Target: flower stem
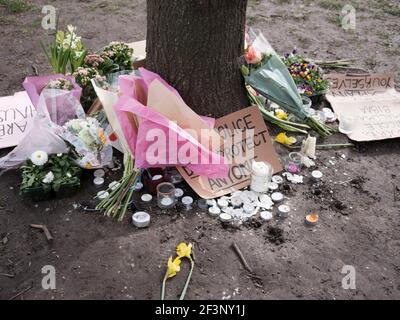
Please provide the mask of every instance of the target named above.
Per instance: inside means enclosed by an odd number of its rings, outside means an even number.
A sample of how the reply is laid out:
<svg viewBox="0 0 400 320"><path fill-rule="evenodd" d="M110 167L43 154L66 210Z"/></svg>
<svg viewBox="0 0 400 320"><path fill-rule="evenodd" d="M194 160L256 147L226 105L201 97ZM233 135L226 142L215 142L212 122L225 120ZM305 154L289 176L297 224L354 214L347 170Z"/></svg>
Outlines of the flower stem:
<svg viewBox="0 0 400 320"><path fill-rule="evenodd" d="M194 262L192 258L190 258L191 266L190 272L189 273L184 287L181 294L180 299L180 300L184 300L184 298L190 282L194 267Z"/></svg>
<svg viewBox="0 0 400 320"><path fill-rule="evenodd" d="M166 271L166 273L163 280L162 284L161 293L161 300L164 300L165 298L165 292L166 282L168 277L168 273Z"/></svg>

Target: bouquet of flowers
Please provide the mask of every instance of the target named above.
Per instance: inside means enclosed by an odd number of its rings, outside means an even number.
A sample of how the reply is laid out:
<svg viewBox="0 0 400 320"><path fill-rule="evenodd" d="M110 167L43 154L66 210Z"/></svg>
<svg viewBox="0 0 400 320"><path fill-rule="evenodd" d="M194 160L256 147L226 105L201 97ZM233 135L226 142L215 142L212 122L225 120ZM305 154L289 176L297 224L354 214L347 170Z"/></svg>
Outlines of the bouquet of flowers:
<svg viewBox="0 0 400 320"><path fill-rule="evenodd" d="M73 151L75 155L77 163L83 168L90 169L103 166L109 163L112 158L112 148L100 124L95 118L88 117L84 119L73 119L64 124L64 132L60 135L73 146Z"/></svg>
<svg viewBox="0 0 400 320"><path fill-rule="evenodd" d="M286 53L283 58L284 62L288 68L289 72L293 79L297 87L300 94L303 94L311 98L312 97L325 94L329 87L329 83L327 80L323 79L322 72L318 66L313 62L306 58L297 54L297 50L295 49L290 53Z"/></svg>
<svg viewBox="0 0 400 320"><path fill-rule="evenodd" d="M50 80L49 82L45 87L44 89L55 89L66 90L70 91L74 89L74 86L72 82L65 78L56 78L58 79Z"/></svg>
<svg viewBox="0 0 400 320"><path fill-rule="evenodd" d="M69 24L66 32L60 30L56 32L55 41L46 48L42 42L41 44L42 48L53 69L54 73L59 73L66 74L68 71L73 72L80 66L83 64L85 57L87 53L81 40L81 37L77 36L75 32L76 28Z"/></svg>
<svg viewBox="0 0 400 320"><path fill-rule="evenodd" d="M247 64L242 66L242 70L246 83L252 87L258 93L276 103L315 130L323 137L325 137L333 133L334 131L309 115L304 108L302 100L295 83L289 72L287 67L265 38L262 33L250 30L249 35L246 39L247 45L245 52L245 59Z"/></svg>
<svg viewBox="0 0 400 320"><path fill-rule="evenodd" d="M133 59L133 49L126 44L122 42L117 42L113 41L102 49L100 56L105 60L109 59L119 68L116 70L114 69L113 71L131 70L133 69L132 65Z"/></svg>

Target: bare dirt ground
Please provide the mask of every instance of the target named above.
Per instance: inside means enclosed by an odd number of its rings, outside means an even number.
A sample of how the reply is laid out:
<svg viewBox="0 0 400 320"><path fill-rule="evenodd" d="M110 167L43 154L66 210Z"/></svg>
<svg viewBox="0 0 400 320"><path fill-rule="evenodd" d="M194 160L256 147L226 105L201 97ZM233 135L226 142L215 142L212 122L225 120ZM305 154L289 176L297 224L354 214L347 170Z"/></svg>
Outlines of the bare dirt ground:
<svg viewBox="0 0 400 320"><path fill-rule="evenodd" d="M325 175L325 186L316 189L307 181L288 190L289 204L294 210L288 219L261 225L256 223L236 229L223 229L217 221L200 211L179 215L175 213L163 214L152 207L152 224L148 229L139 231L131 226L127 217L121 224L94 213L86 214L73 208L74 203L90 199L96 192L88 176L83 181L80 193L72 199L35 203L22 201L19 195L20 173L13 170L0 177L0 298L7 299L24 289L33 287L19 298L30 299L158 299L167 259L172 255L178 242L189 241L194 243L197 265L187 295L188 299L400 299L400 198L396 191L400 184L400 139L387 141L359 144L353 149L318 152L318 167ZM347 1L357 8L357 26L355 31L346 32L340 26L339 14L346 1L321 0L317 1L250 1L248 11L248 23L261 29L278 51L285 52L296 46L303 54L320 58L357 58L359 67L374 71L396 73L398 89L400 82L400 10L397 1ZM14 13L7 9L7 1L0 1L0 95L7 95L22 89L21 84L25 76L32 73L32 65L42 74L51 71L39 47L39 39L48 40L48 34L40 27L42 16L41 7L49 2L36 0L21 12ZM91 49L97 49L113 40L133 41L144 39L146 31L146 9L144 0L73 0L50 2L59 10L61 27L73 23ZM233 241L239 244L260 279L250 279L230 246ZM57 290L43 290L41 268L45 265L55 265L57 280ZM356 271L356 290L342 289L343 265L353 265ZM32 223L45 223L56 238L50 246L41 233L28 227ZM168 298L175 298L184 281L183 271L169 285ZM321 220L316 228L310 229L303 224L305 213L318 212ZM346 142L347 138L339 133L326 142ZM107 182L114 180L120 173L107 174ZM283 160L288 150L276 146ZM271 135L277 132L271 126ZM1 156L10 150L1 150Z"/></svg>

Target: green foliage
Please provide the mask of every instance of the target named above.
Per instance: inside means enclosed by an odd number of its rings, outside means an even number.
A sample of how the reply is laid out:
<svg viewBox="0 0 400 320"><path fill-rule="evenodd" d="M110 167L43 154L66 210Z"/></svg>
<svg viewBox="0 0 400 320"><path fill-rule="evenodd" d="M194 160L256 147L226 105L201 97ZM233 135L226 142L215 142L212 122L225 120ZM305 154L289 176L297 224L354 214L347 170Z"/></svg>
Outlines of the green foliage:
<svg viewBox="0 0 400 320"><path fill-rule="evenodd" d="M80 182L81 169L75 164L70 156L66 155L50 155L48 161L42 166L34 165L31 160L27 160L24 166L21 167L22 175L21 191L32 189L40 188L46 191L53 190L58 191L62 185L73 184ZM49 183L42 182L46 176L50 172L54 175L54 179Z"/></svg>
<svg viewBox="0 0 400 320"><path fill-rule="evenodd" d="M19 13L27 11L33 8L32 4L29 3L29 1L23 0L0 0L0 6L4 6L7 12L10 13Z"/></svg>

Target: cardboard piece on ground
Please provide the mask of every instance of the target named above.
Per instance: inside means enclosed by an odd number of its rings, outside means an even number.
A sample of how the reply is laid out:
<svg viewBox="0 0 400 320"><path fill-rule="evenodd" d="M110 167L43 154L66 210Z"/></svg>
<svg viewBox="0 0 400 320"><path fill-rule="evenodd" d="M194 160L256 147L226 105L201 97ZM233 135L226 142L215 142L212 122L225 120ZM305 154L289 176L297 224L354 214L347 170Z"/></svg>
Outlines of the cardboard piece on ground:
<svg viewBox="0 0 400 320"><path fill-rule="evenodd" d="M272 143L269 133L258 107L249 107L223 117L216 120L215 128L224 139L224 129L232 130L236 129L243 130L254 130L252 135L240 140L232 139L232 146L223 146L221 151L228 161L233 160L230 166L229 174L227 178L212 179L204 176L196 176L189 170L185 168L178 168L180 173L186 181L199 196L206 199L210 199L222 196L243 188L249 186L252 160L269 162L273 167L275 173L282 171L282 166ZM246 150L246 154L238 159L235 156L235 150ZM242 133L235 132L242 137Z"/></svg>
<svg viewBox="0 0 400 320"><path fill-rule="evenodd" d="M0 149L15 146L19 143L32 124L33 119L36 113L36 111L32 104L28 94L24 91L15 93L13 96L1 97L0 100Z"/></svg>
<svg viewBox="0 0 400 320"><path fill-rule="evenodd" d="M137 60L133 62L133 65L134 69L138 69L139 67L143 67L146 57L146 40L142 40L142 41L133 42L128 44L128 46L134 50L134 56L138 58Z"/></svg>
<svg viewBox="0 0 400 320"><path fill-rule="evenodd" d="M348 137L355 141L367 141L380 140L400 137L400 93L395 90L394 85L394 75L390 74L330 74L325 77L331 82L330 91L326 94L327 99L331 104L334 111L339 117L344 116L348 116L354 118L354 127Z"/></svg>

